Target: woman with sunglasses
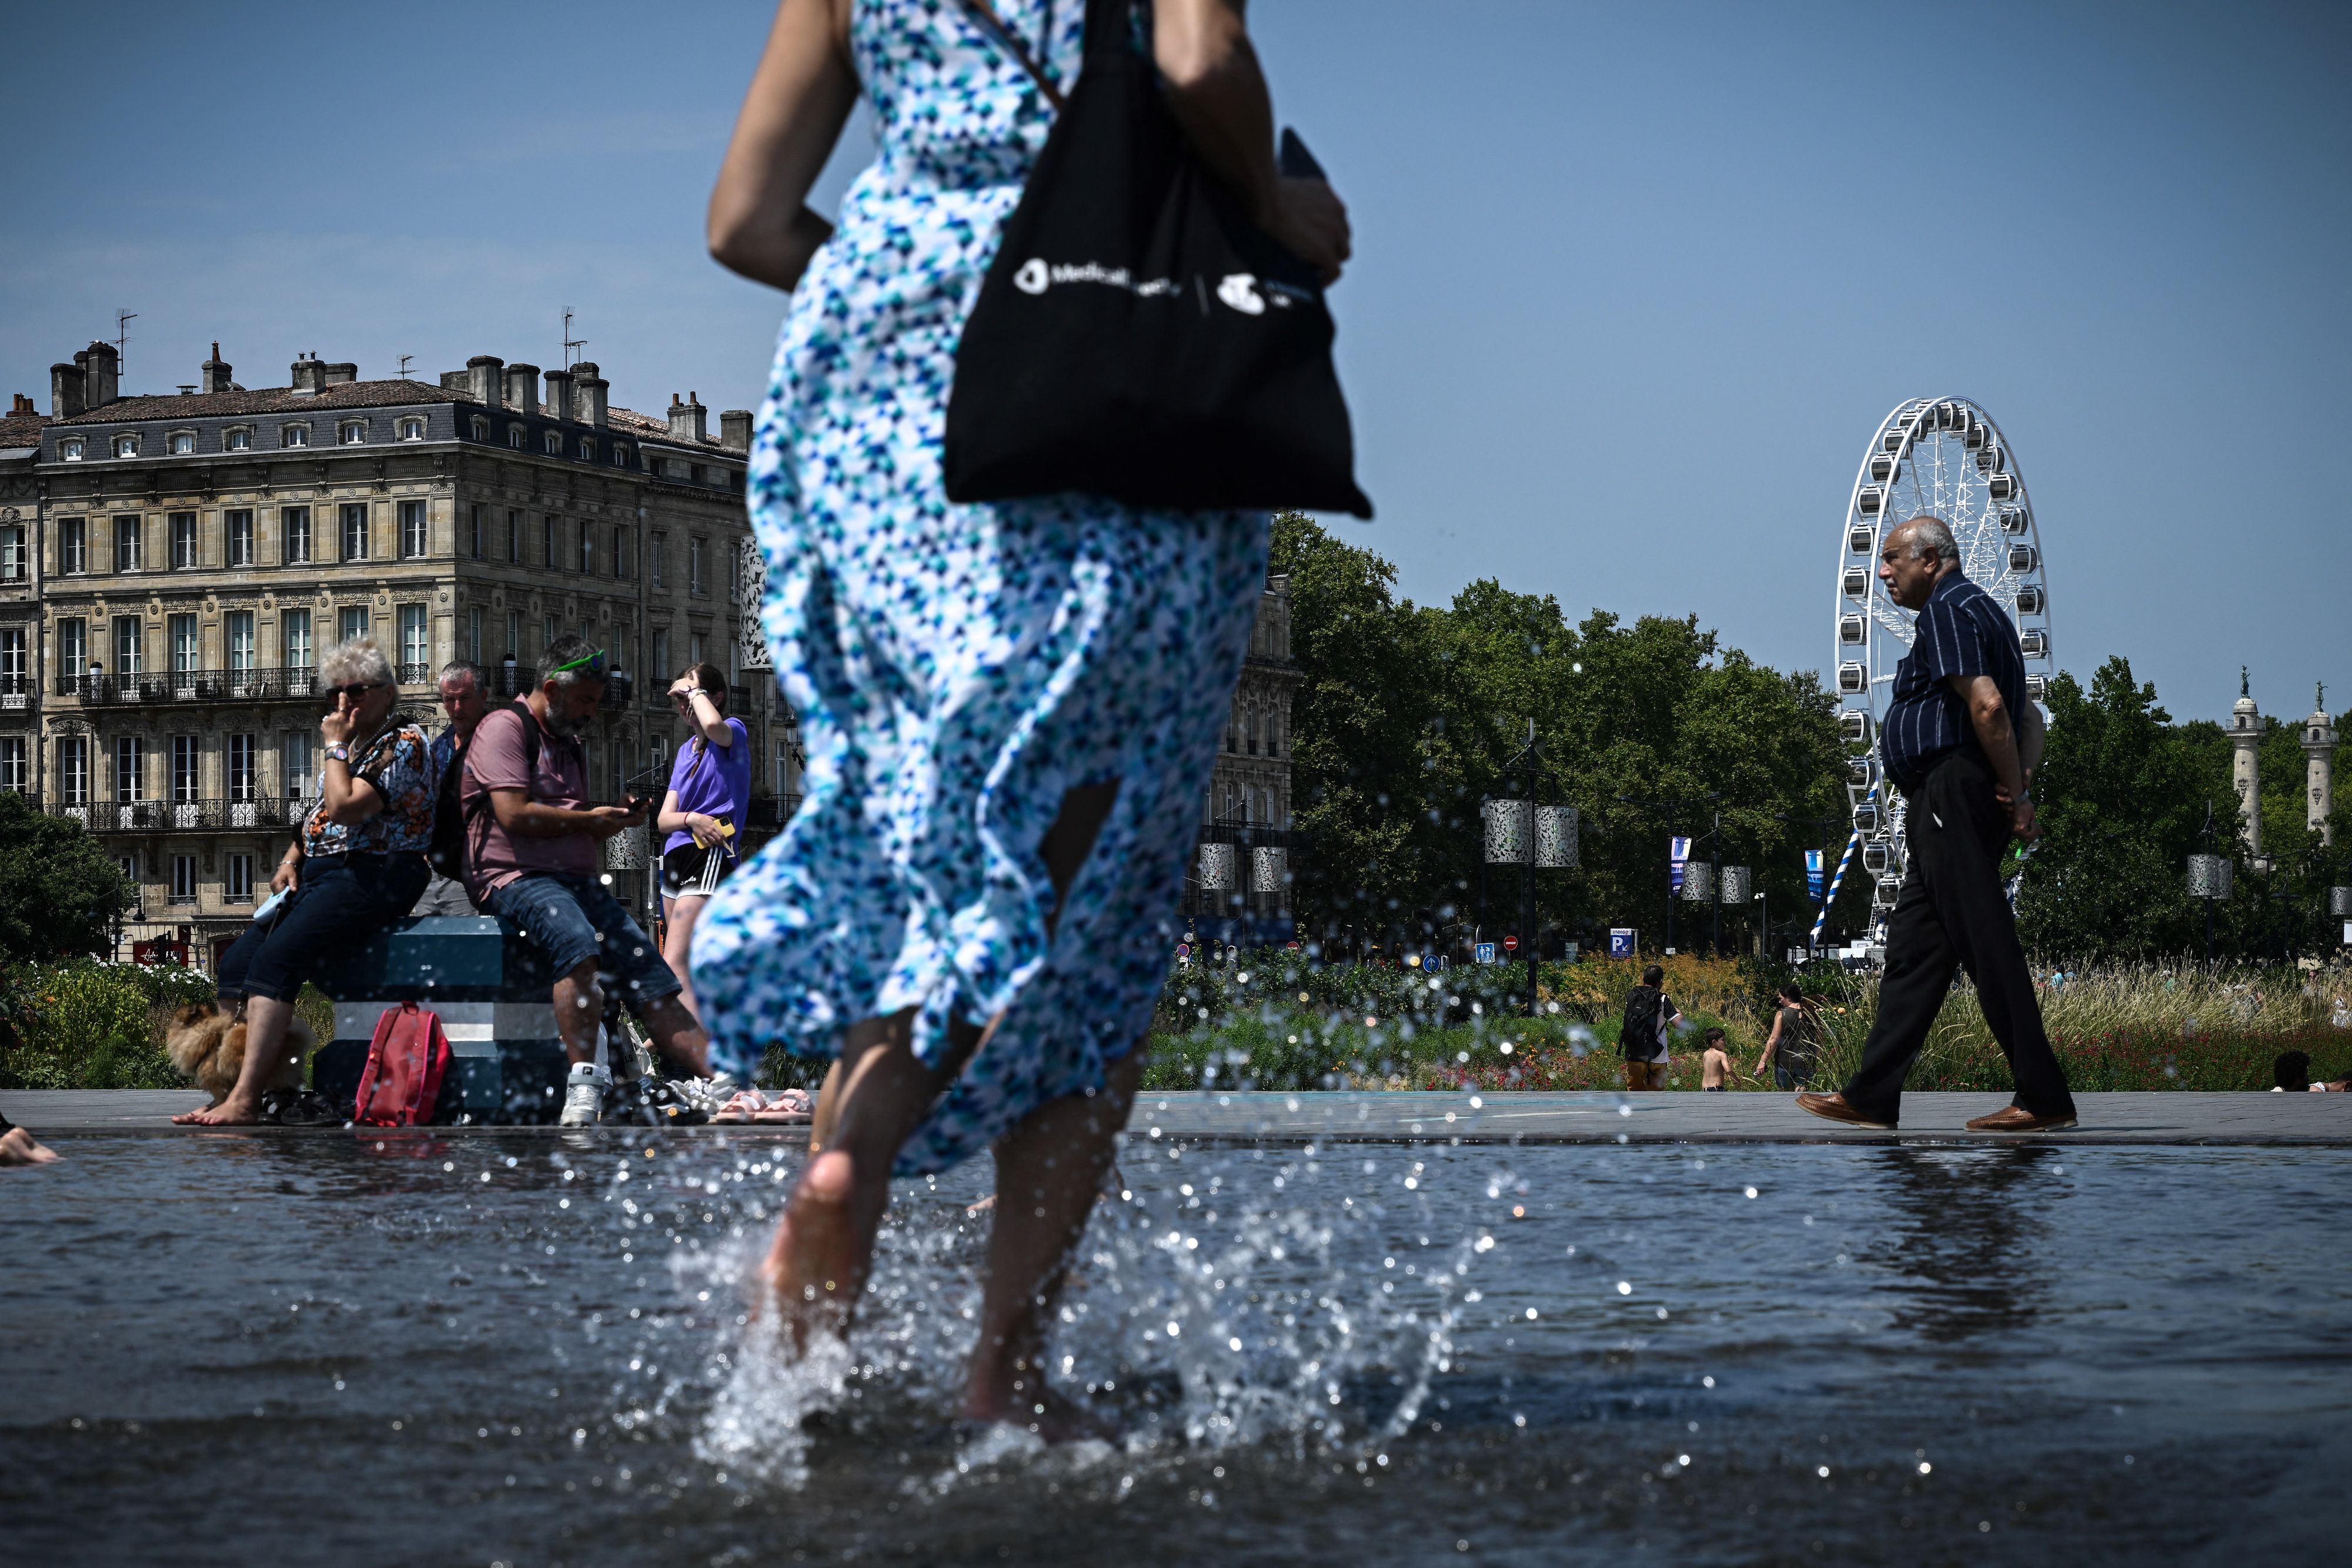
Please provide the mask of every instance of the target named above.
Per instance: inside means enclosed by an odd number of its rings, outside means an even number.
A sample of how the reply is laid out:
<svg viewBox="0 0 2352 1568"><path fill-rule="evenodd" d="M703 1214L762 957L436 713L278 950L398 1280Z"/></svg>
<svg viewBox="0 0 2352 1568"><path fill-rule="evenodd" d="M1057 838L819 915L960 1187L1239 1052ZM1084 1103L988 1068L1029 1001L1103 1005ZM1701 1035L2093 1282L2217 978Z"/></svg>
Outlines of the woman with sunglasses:
<svg viewBox="0 0 2352 1568"><path fill-rule="evenodd" d="M690 665L668 689L673 704L694 734L678 750L656 827L665 834L661 878L665 919L664 956L683 985L682 1001L700 1019L690 972L691 938L703 906L740 861L740 834L749 807L751 747L744 721L726 715L727 687L723 673L709 663Z"/></svg>
<svg viewBox="0 0 2352 1568"><path fill-rule="evenodd" d="M325 750L320 779L320 798L278 865L270 886L286 900L268 919L256 918L220 963L218 992L223 1003L241 1003L249 1029L239 1082L219 1104L173 1118L183 1124L249 1124L261 1120L260 1093L268 1064L283 1051L298 991L332 953L347 951L411 909L429 880L425 854L433 832L436 791L428 740L418 726L393 721L399 693L390 661L372 637L345 640L323 655L319 670L334 704L319 722Z"/></svg>

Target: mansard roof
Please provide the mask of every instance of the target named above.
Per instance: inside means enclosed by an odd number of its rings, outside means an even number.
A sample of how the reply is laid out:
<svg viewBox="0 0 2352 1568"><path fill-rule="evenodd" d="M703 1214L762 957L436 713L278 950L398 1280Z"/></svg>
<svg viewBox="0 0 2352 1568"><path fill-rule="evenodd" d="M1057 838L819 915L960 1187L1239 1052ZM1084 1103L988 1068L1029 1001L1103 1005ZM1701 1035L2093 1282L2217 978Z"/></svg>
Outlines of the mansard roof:
<svg viewBox="0 0 2352 1568"><path fill-rule="evenodd" d="M299 394L289 388L268 388L222 392L127 396L55 423L77 426L238 415L471 402L467 396L436 385L411 380L343 382L316 392Z"/></svg>

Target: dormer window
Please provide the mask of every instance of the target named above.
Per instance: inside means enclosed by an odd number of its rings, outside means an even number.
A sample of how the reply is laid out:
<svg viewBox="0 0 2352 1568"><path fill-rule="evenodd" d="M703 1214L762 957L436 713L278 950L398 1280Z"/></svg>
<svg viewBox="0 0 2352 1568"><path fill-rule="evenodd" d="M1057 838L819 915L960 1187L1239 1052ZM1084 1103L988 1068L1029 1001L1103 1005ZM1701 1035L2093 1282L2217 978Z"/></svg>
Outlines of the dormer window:
<svg viewBox="0 0 2352 1568"><path fill-rule="evenodd" d="M519 424L509 425L507 433L508 444L510 449L522 450L526 444L526 428Z"/></svg>
<svg viewBox="0 0 2352 1568"><path fill-rule="evenodd" d="M174 455L192 455L195 449L195 436L193 431L179 431L172 433L169 438L169 451Z"/></svg>
<svg viewBox="0 0 2352 1568"><path fill-rule="evenodd" d="M135 434L119 434L114 439L113 446L114 455L119 458L136 457L139 454L139 437Z"/></svg>
<svg viewBox="0 0 2352 1568"><path fill-rule="evenodd" d="M59 454L61 461L75 462L85 460L85 442L79 437L62 439L59 444Z"/></svg>
<svg viewBox="0 0 2352 1568"><path fill-rule="evenodd" d="M470 423L472 439L478 443L487 444L489 438L489 426L488 419L483 416L478 415L472 417Z"/></svg>
<svg viewBox="0 0 2352 1568"><path fill-rule="evenodd" d="M595 455L595 444L593 438L583 437L580 442L579 456L583 462L593 462Z"/></svg>
<svg viewBox="0 0 2352 1568"><path fill-rule="evenodd" d="M547 455L559 456L562 454L561 433L551 430L544 434L544 449Z"/></svg>
<svg viewBox="0 0 2352 1568"><path fill-rule="evenodd" d="M250 449L252 433L248 428L237 427L227 430L225 438L225 449L231 451L246 451Z"/></svg>
<svg viewBox="0 0 2352 1568"><path fill-rule="evenodd" d="M422 441L425 437L425 428L424 419L415 417L406 417L398 422L398 439L402 441Z"/></svg>
<svg viewBox="0 0 2352 1568"><path fill-rule="evenodd" d="M611 459L614 465L625 467L628 463L628 449L625 444L615 443L612 449Z"/></svg>
<svg viewBox="0 0 2352 1568"><path fill-rule="evenodd" d="M307 425L298 424L281 425L281 448L300 448L309 445L309 430Z"/></svg>
<svg viewBox="0 0 2352 1568"><path fill-rule="evenodd" d="M646 468L648 473L656 478L667 475L667 459L655 455L646 459Z"/></svg>
<svg viewBox="0 0 2352 1568"><path fill-rule="evenodd" d="M341 444L352 445L364 444L366 437L366 427L363 422L353 421L341 423L339 427L339 440Z"/></svg>

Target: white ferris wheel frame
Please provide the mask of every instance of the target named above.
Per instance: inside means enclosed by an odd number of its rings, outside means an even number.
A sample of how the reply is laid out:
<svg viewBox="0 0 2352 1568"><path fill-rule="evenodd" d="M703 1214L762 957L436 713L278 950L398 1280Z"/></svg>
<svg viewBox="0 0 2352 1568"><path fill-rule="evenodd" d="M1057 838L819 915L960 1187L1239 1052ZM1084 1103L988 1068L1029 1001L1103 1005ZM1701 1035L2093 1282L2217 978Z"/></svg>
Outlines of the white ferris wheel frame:
<svg viewBox="0 0 2352 1568"><path fill-rule="evenodd" d="M1885 778L1880 754L1880 727L1897 663L1910 647L1915 616L1888 601L1875 574L1885 531L1916 514L1897 496L1935 492L1924 506L1953 527L1964 570L2001 604L2018 628L2026 659L2029 699L2042 702L2054 664L2046 565L2031 496L2009 439L1983 407L1966 398L1906 399L1886 415L1869 441L1848 498L1833 584L1832 687L1838 699L1840 735L1846 744L1852 833L1816 922L1816 936L1844 876L1854 868L1873 881L1873 937L1879 940L1906 868L1905 801ZM1923 456L1935 465L1933 485L1922 486L1917 465ZM1863 571L1859 595L1853 572Z"/></svg>

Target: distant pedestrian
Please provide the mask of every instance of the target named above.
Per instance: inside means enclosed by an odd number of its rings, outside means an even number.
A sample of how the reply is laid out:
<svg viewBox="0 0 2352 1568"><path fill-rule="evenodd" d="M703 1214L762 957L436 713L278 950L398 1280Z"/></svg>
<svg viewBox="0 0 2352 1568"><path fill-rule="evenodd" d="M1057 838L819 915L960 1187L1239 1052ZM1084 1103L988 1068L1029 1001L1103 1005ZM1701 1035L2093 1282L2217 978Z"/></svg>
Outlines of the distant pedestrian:
<svg viewBox="0 0 2352 1568"><path fill-rule="evenodd" d="M1973 979L1983 1016L2009 1061L2016 1092L2011 1107L1967 1123L1973 1131L2032 1132L2074 1126L2077 1115L2063 1071L2049 1043L1998 866L2010 841L2039 836L2030 783L2043 749L2044 724L2028 695L2015 623L1990 596L1963 574L1951 528L1939 518L1921 515L1888 531L1876 574L1895 604L1918 612L1911 650L1899 664L1879 744L1885 772L1907 802L1908 866L1889 924L1877 1012L1857 1071L1841 1093L1800 1093L1799 1106L1832 1121L1886 1130L1897 1125L1901 1089L1959 968Z"/></svg>
<svg viewBox="0 0 2352 1568"><path fill-rule="evenodd" d="M2274 1083L2273 1092L2304 1092L2310 1088L2309 1070L2311 1059L2306 1051L2291 1051L2281 1054L2274 1060L2273 1068Z"/></svg>
<svg viewBox="0 0 2352 1568"><path fill-rule="evenodd" d="M1805 1003L1799 984L1791 980L1778 987L1780 1004L1754 1074L1760 1079L1769 1066L1780 1089L1809 1087L1818 1048L1818 1021Z"/></svg>
<svg viewBox="0 0 2352 1568"><path fill-rule="evenodd" d="M488 707L488 675L477 664L455 660L443 668L438 678L438 695L449 723L432 741L429 748L436 790L435 844L427 855L433 876L411 913L417 916L472 917L478 913L463 883L463 814L459 798L467 746Z"/></svg>
<svg viewBox="0 0 2352 1568"><path fill-rule="evenodd" d="M1620 1046L1625 1060L1626 1088L1631 1091L1662 1090L1665 1084L1669 1055L1667 1042L1669 1030L1684 1017L1663 990L1664 968L1654 964L1643 969L1641 983L1630 990L1621 1022Z"/></svg>
<svg viewBox="0 0 2352 1568"><path fill-rule="evenodd" d="M1704 1032L1702 1060L1702 1091L1708 1092L1723 1092L1727 1091L1732 1068L1726 1042L1727 1033L1722 1027L1710 1027Z"/></svg>

